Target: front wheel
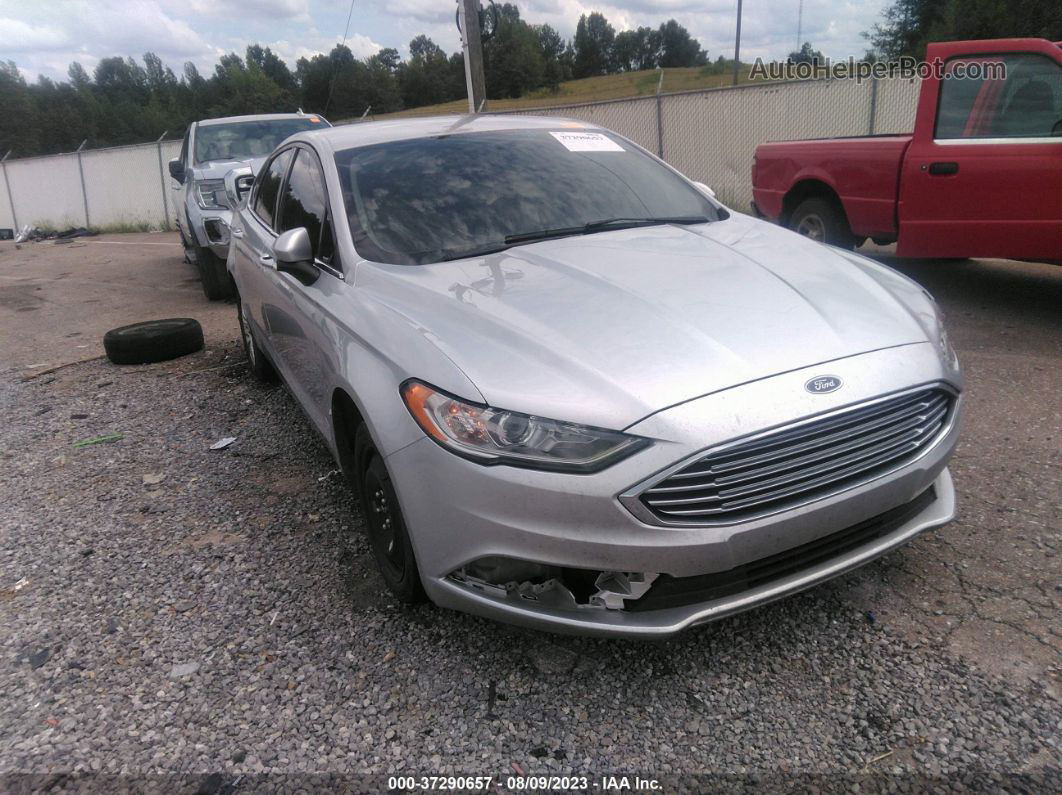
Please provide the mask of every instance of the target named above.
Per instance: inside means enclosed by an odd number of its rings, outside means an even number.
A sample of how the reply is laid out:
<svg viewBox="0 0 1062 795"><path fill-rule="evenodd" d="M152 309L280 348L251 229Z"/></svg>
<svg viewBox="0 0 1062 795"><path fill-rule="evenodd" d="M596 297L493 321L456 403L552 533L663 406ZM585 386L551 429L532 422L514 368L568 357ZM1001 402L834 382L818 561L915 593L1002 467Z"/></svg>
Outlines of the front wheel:
<svg viewBox="0 0 1062 795"><path fill-rule="evenodd" d="M827 244L847 249L854 249L855 239L843 210L837 201L815 196L800 203L789 218L789 229L810 239Z"/></svg>
<svg viewBox="0 0 1062 795"><path fill-rule="evenodd" d="M373 444L366 427L363 423L356 431L354 445L355 479L371 547L380 572L389 590L403 603L412 604L426 600L412 546L394 488L383 460Z"/></svg>
<svg viewBox="0 0 1062 795"><path fill-rule="evenodd" d="M250 371L256 380L263 382L274 382L277 378L277 374L272 364L258 345L254 338L251 325L244 302L237 296L237 308L241 337L247 358Z"/></svg>
<svg viewBox="0 0 1062 795"><path fill-rule="evenodd" d="M226 262L208 248L200 246L195 247L196 262L205 295L209 300L220 300L233 297L234 292L231 278L227 270Z"/></svg>

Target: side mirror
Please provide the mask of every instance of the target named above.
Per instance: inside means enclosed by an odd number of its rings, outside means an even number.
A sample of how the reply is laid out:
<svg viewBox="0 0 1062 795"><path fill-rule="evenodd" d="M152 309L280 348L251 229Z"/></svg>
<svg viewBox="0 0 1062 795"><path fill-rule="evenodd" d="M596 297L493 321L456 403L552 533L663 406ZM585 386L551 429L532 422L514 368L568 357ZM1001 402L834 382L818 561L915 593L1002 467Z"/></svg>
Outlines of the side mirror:
<svg viewBox="0 0 1062 795"><path fill-rule="evenodd" d="M693 182L694 186L703 193L711 198L715 198L716 194L709 186L701 182Z"/></svg>
<svg viewBox="0 0 1062 795"><path fill-rule="evenodd" d="M230 170L224 178L225 191L228 199L230 208L236 209L249 192L253 184L253 174L249 166Z"/></svg>
<svg viewBox="0 0 1062 795"><path fill-rule="evenodd" d="M1053 125L1052 132L1052 136L1062 136L1062 118Z"/></svg>
<svg viewBox="0 0 1062 795"><path fill-rule="evenodd" d="M317 280L320 274L313 261L312 245L306 228L298 227L282 233L275 241L272 248L277 270L295 276L301 283L310 284Z"/></svg>
<svg viewBox="0 0 1062 795"><path fill-rule="evenodd" d="M174 158L169 161L168 168L170 176L178 182L183 184L185 180L185 169L182 161L178 158Z"/></svg>

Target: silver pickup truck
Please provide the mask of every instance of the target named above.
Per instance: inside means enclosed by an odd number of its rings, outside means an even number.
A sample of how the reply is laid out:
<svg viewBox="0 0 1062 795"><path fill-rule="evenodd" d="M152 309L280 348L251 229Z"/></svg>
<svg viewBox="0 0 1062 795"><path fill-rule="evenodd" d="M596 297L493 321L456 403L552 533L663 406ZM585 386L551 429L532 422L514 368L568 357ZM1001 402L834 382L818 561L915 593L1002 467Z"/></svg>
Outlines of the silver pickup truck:
<svg viewBox="0 0 1062 795"><path fill-rule="evenodd" d="M182 193L182 201L178 202L176 219L186 260L197 267L207 299L217 300L233 295L231 280L226 270L226 261L229 242L229 224L232 208L225 190L224 178L232 169L250 167L254 173L268 155L284 140L295 133L331 126L322 116L300 112L295 113L247 115L203 120L192 123L185 134L180 155L169 162L169 171Z"/></svg>

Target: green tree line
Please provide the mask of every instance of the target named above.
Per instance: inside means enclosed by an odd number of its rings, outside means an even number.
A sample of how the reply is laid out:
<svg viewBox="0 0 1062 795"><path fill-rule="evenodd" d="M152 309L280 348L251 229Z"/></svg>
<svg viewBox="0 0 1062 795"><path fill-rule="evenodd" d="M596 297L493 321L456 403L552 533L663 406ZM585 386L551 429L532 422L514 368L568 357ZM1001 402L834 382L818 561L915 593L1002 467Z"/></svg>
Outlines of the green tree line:
<svg viewBox="0 0 1062 795"><path fill-rule="evenodd" d="M883 11L881 21L864 34L872 46L871 54L884 59L892 59L904 56L924 57L927 44L932 42L1025 37L1044 38L1056 42L1062 40L1062 2L1058 0L895 0Z"/></svg>
<svg viewBox="0 0 1062 795"><path fill-rule="evenodd" d="M77 61L69 67L67 81L55 81L41 75L35 83L26 82L13 61L0 63L0 158L10 149L14 157L72 151L85 141L93 148L179 137L192 120L253 113L304 110L323 114L334 120L360 116L370 107L373 115L455 100L466 96L463 58L460 52L448 54L424 34L412 39L406 60L394 48L385 48L365 59L356 58L348 46L336 45L330 52L299 59L293 70L269 48L253 43L244 54L230 53L221 57L212 74L202 74L193 63L186 63L180 76L149 51L140 62L131 57L114 56L101 59L91 74ZM618 33L601 13L581 16L573 39L567 40L549 25L532 25L523 20L516 4L499 4L495 33L483 45L487 95L491 99L519 97L536 90L556 91L563 80L641 69L705 65L708 55L682 25L671 19L654 29L647 27Z"/></svg>

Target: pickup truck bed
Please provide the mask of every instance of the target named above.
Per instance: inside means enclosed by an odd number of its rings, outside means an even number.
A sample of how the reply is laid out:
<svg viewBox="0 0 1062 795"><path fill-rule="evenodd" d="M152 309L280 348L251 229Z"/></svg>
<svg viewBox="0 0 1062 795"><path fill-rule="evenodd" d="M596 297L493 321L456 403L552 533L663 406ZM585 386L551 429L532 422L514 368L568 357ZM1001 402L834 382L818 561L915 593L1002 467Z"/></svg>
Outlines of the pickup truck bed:
<svg viewBox="0 0 1062 795"><path fill-rule="evenodd" d="M756 211L773 221L786 225L790 214L805 199L828 188L840 198L847 213L852 233L859 238L873 238L880 241L895 240L897 233L896 209L903 156L912 139L912 135L883 135L766 143L757 148L753 169L753 194Z"/></svg>

